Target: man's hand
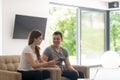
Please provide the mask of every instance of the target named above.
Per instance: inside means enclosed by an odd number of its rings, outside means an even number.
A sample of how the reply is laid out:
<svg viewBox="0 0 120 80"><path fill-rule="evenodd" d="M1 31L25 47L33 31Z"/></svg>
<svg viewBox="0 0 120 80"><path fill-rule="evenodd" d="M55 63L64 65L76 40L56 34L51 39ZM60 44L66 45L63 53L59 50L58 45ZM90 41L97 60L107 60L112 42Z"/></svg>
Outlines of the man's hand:
<svg viewBox="0 0 120 80"><path fill-rule="evenodd" d="M56 65L59 61L55 59L50 61L47 63L50 65Z"/></svg>

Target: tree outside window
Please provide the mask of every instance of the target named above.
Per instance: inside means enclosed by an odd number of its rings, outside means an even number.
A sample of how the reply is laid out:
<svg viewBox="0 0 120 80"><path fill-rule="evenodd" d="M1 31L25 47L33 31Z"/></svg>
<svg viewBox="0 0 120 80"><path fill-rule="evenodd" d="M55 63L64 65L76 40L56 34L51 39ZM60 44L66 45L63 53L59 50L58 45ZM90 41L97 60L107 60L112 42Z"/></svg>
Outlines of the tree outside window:
<svg viewBox="0 0 120 80"><path fill-rule="evenodd" d="M56 31L61 31L63 35L63 41L61 45L63 47L67 49L69 53L70 56L75 56L76 54L76 39L75 41L76 37L76 8L64 6L54 5L51 4L50 6L49 13L48 25L49 25L47 28L48 35L51 36L52 36L53 32ZM50 38L49 40L50 42L49 41L50 45L52 43L51 39L53 38Z"/></svg>

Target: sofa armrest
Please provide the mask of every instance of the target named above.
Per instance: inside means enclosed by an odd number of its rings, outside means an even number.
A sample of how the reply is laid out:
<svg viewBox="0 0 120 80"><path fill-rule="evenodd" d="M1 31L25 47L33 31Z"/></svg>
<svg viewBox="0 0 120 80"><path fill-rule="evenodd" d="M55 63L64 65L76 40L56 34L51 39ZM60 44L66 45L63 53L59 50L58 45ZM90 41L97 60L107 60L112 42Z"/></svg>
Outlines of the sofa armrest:
<svg viewBox="0 0 120 80"><path fill-rule="evenodd" d="M85 78L89 78L90 76L90 71L88 66L84 66L74 65L73 66L76 70L80 70L81 71L85 74Z"/></svg>
<svg viewBox="0 0 120 80"><path fill-rule="evenodd" d="M37 68L37 70L46 70L50 71L50 80L61 80L61 70L58 68L54 68L49 67L45 68Z"/></svg>
<svg viewBox="0 0 120 80"><path fill-rule="evenodd" d="M0 70L0 80L22 80L21 74L17 72L11 71Z"/></svg>

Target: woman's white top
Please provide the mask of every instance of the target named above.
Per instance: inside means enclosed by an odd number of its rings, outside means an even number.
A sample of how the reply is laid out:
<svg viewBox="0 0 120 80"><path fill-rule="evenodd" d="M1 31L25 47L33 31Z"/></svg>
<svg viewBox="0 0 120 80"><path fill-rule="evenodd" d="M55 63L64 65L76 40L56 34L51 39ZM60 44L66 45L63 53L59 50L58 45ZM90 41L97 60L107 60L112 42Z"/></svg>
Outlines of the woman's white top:
<svg viewBox="0 0 120 80"><path fill-rule="evenodd" d="M31 65L28 61L25 56L25 54L31 54L31 55L33 58L35 62L37 60L37 56L36 55L31 48L30 45L27 45L24 49L20 58L20 63L17 70L23 71L34 70Z"/></svg>

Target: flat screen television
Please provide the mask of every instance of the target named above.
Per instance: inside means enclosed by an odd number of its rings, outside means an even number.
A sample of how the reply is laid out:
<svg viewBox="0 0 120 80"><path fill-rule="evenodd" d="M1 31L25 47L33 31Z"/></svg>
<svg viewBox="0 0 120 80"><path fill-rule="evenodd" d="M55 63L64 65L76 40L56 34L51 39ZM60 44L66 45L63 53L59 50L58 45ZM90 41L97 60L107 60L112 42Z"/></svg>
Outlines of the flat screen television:
<svg viewBox="0 0 120 80"><path fill-rule="evenodd" d="M42 32L43 36L43 40L45 37L45 32L46 28L47 18L40 17L30 16L16 14L15 17L14 30L13 35L13 39L27 39L28 37L29 32L33 30L34 29L38 29Z"/></svg>

